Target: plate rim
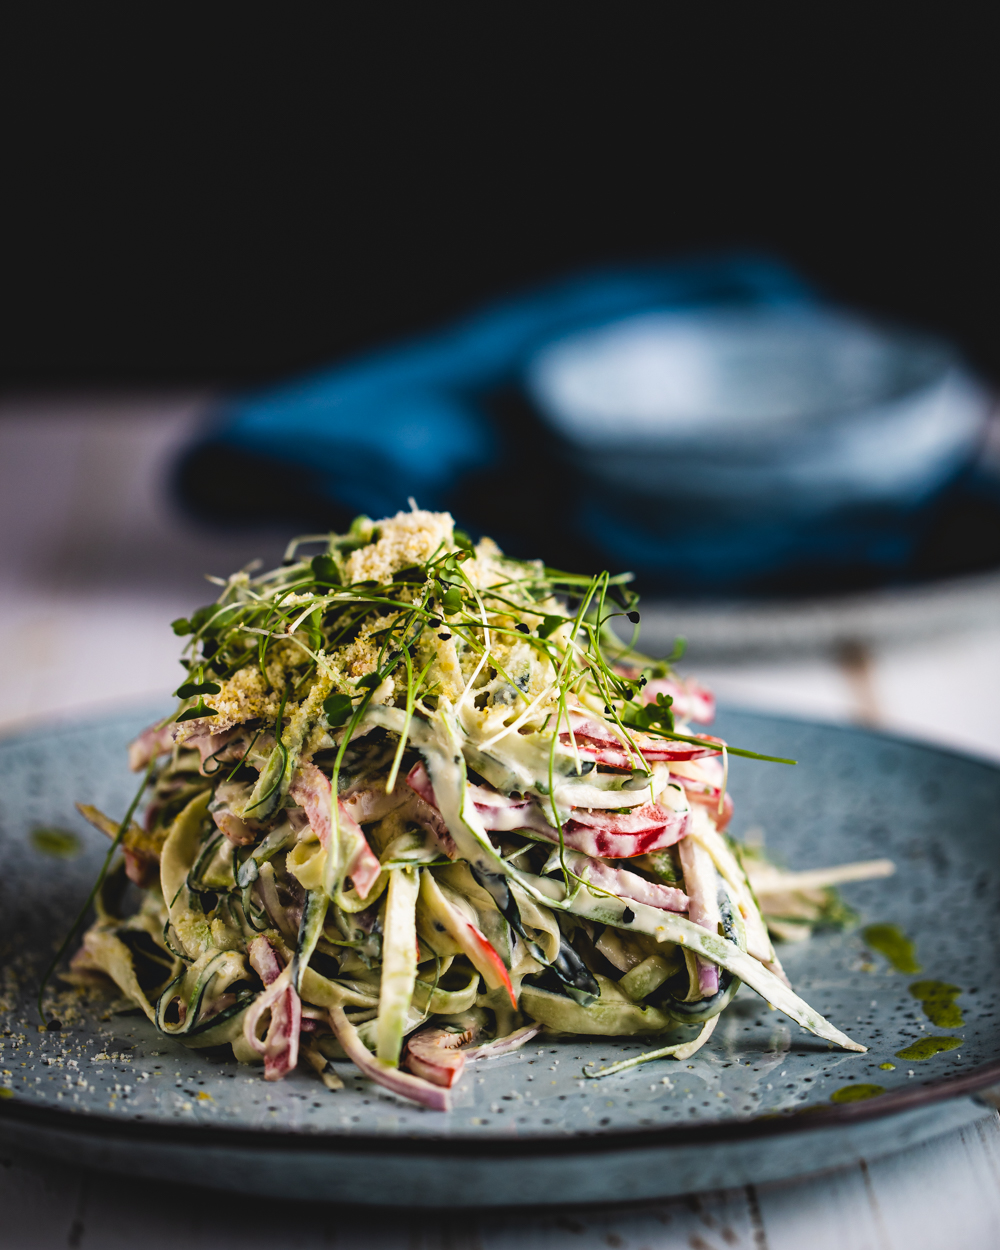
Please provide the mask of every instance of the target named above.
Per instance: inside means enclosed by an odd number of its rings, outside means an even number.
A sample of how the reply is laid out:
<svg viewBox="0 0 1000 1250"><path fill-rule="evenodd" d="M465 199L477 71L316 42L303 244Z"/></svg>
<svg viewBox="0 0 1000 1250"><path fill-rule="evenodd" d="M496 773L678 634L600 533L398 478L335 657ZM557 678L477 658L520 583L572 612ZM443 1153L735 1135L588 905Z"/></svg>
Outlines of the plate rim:
<svg viewBox="0 0 1000 1250"><path fill-rule="evenodd" d="M38 1106L15 1098L0 1104L0 1126L10 1123L86 1136L172 1146L216 1146L260 1153L285 1152L317 1154L386 1154L489 1159L592 1155L681 1146L719 1145L863 1123L970 1095L1000 1082L999 1059L963 1074L926 1085L901 1089L848 1104L825 1104L731 1120L627 1130L575 1130L558 1135L511 1135L480 1137L462 1133L433 1135L354 1135L328 1130L313 1132L299 1130L230 1128L223 1125L187 1125L114 1119L106 1115Z"/></svg>

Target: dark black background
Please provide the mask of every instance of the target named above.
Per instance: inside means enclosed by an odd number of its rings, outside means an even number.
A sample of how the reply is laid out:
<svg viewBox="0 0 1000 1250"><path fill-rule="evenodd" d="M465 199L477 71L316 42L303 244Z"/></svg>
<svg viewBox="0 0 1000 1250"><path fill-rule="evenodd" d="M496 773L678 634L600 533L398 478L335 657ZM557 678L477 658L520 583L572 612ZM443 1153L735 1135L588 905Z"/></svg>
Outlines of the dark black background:
<svg viewBox="0 0 1000 1250"><path fill-rule="evenodd" d="M991 37L974 13L920 16L913 10L811 14L718 7L695 20L658 6L552 6L516 9L372 6L361 17L329 17L325 9L252 10L32 9L31 18L5 18L3 38L2 384L13 386L194 382L252 385L442 320L481 300L584 264L746 246L782 254L837 298L952 335L986 374L1000 380L997 298L996 112Z"/></svg>

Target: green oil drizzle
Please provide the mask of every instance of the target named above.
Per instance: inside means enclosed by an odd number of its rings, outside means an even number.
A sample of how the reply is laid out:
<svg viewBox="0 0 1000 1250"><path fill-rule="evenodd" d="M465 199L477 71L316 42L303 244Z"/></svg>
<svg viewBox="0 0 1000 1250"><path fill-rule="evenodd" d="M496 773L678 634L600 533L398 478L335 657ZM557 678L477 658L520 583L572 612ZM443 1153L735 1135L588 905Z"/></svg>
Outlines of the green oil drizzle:
<svg viewBox="0 0 1000 1250"><path fill-rule="evenodd" d="M916 960L915 945L897 926L884 924L874 924L866 927L862 932L863 939L870 948L882 954L896 970L905 973L917 973L923 969Z"/></svg>
<svg viewBox="0 0 1000 1250"><path fill-rule="evenodd" d="M886 1062L878 1065L880 1070L890 1071L895 1069L896 1065L890 1062Z"/></svg>
<svg viewBox="0 0 1000 1250"><path fill-rule="evenodd" d="M903 1049L896 1053L896 1057L908 1060L923 1061L931 1058L940 1052L952 1050L962 1045L962 1038L930 1036L919 1039Z"/></svg>
<svg viewBox="0 0 1000 1250"><path fill-rule="evenodd" d="M843 1087L833 1092L830 1096L830 1101L839 1104L851 1103L882 1095L886 1091L883 1086L875 1084L858 1084Z"/></svg>
<svg viewBox="0 0 1000 1250"><path fill-rule="evenodd" d="M82 850L81 840L76 833L56 827L35 827L30 834L30 841L35 850L51 857L67 859L76 857Z"/></svg>
<svg viewBox="0 0 1000 1250"><path fill-rule="evenodd" d="M909 988L912 996L920 1001L925 1014L937 1027L953 1029L962 1027L965 1023L962 1013L955 1000L962 991L959 987L935 980L926 980L913 983Z"/></svg>

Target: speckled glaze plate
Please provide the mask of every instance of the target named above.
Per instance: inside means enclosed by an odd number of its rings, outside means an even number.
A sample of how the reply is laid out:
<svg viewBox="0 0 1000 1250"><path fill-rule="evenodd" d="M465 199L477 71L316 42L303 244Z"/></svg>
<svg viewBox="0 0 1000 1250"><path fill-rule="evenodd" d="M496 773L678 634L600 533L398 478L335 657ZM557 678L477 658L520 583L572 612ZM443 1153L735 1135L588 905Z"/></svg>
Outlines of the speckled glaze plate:
<svg viewBox="0 0 1000 1250"><path fill-rule="evenodd" d="M37 978L98 870L106 845L73 811L76 798L117 813L126 807L134 780L125 768L123 744L158 713L156 708L84 724L59 725L0 742L0 938L3 966L0 1137L5 1143L99 1166L248 1192L364 1203L435 1206L629 1200L755 1182L827 1168L902 1147L985 1114L968 1095L1000 1080L1000 1021L995 1016L1000 878L1000 770L987 763L878 735L741 712L720 714L717 732L735 744L800 760L795 768L732 759L730 785L736 801L735 833L763 829L769 850L795 869L888 855L898 864L895 878L845 887L844 896L865 923L895 924L915 941L923 977L959 985L963 1027L943 1030L928 1021L909 989L914 980L866 949L859 927L781 949L795 988L821 1012L871 1049L866 1055L844 1054L804 1032L744 988L726 1011L710 1044L686 1064L664 1059L597 1082L583 1078L585 1064L601 1067L649 1047L635 1039L541 1038L516 1054L469 1066L447 1115L413 1107L345 1070L346 1089L330 1094L309 1071L266 1085L258 1071L191 1051L161 1036L119 998L97 993L85 1004L62 996L59 1031L40 1032L33 1004ZM930 1034L962 1039L960 1045L923 1062L897 1058L897 1051ZM880 1085L886 1092L864 1100L834 1104L831 1094L852 1085ZM79 850L71 859L52 856L61 839L38 833L53 827L77 833Z"/></svg>

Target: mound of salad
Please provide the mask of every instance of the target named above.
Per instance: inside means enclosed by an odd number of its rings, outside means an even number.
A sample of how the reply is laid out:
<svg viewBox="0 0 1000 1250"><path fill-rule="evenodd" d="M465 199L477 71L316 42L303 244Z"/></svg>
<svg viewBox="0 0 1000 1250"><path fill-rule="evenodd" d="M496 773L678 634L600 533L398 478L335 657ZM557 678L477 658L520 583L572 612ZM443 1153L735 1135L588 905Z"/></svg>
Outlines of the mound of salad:
<svg viewBox="0 0 1000 1250"><path fill-rule="evenodd" d="M348 533L297 538L279 569L261 573L250 567L221 581L218 600L172 626L186 641L177 710L131 743L128 759L143 781L123 821L81 804L83 814L113 839L106 866L92 896L97 912L66 977L109 976L163 1034L192 1047L230 1046L237 1060L263 1064L265 1080L279 1080L305 1061L331 1090L342 1086L336 1065L349 1060L369 1079L428 1108L444 1109L465 1064L513 1050L540 1032L656 1038L657 1047L625 1064L666 1055L687 1058L706 1043L741 983L811 1032L850 1051L864 1050L790 989L753 887L755 873L785 914L769 918L793 937L837 912L822 873L786 874L726 836L733 805L725 783L729 754L765 759L693 728L713 720L712 695L664 661L649 660L621 641L613 620L639 621L627 576L577 576L505 556L489 538L473 545L449 517L415 509L379 522L359 517ZM833 880L880 874L879 863L834 870ZM121 915L129 879L144 891L139 910Z"/></svg>

